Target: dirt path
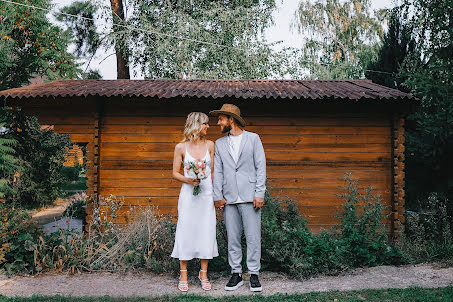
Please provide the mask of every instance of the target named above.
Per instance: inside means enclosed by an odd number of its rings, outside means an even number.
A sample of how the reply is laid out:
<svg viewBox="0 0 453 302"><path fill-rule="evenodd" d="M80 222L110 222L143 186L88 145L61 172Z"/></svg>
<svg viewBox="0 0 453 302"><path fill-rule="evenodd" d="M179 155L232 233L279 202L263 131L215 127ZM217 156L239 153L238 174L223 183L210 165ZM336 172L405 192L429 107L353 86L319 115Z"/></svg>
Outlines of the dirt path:
<svg viewBox="0 0 453 302"><path fill-rule="evenodd" d="M69 206L70 202L68 199L62 198L58 198L53 204L45 208L39 210L35 212L32 216L33 220L37 222L42 225L53 222L61 218L63 213L68 206Z"/></svg>
<svg viewBox="0 0 453 302"><path fill-rule="evenodd" d="M34 294L51 296L58 294L68 296L102 296L107 295L115 297L128 296L146 296L175 295L180 294L176 287L177 283L176 279L170 276L140 273L92 273L94 274L84 273L75 275L55 274L46 274L36 277L23 277L17 276L10 278L0 275L0 294L8 296L30 296ZM278 293L303 293L315 291L371 289L388 288L406 288L411 286L428 287L444 287L453 285L453 267L444 267L434 264L423 264L397 267L393 266L383 266L372 268L358 269L346 275L331 277L318 277L303 281L295 281L276 273L265 272L260 275L263 287L262 295L272 295ZM227 281L226 277L212 281L213 289L209 292L204 293L196 279L189 280L189 293L211 296L238 295L250 295L251 293L248 288L248 280L239 290L232 292L226 292L223 288Z"/></svg>

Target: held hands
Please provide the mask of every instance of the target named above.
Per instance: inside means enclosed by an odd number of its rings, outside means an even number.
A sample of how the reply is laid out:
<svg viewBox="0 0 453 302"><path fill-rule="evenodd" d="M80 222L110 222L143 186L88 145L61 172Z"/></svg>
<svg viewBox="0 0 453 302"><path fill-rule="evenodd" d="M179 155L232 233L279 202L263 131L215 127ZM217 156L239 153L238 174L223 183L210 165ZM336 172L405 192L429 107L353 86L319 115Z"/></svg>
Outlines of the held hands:
<svg viewBox="0 0 453 302"><path fill-rule="evenodd" d="M253 204L254 208L258 210L259 209L263 207L264 203L264 198L254 197Z"/></svg>
<svg viewBox="0 0 453 302"><path fill-rule="evenodd" d="M226 203L226 200L224 199L217 201L214 202L215 207L218 209L223 210L224 207Z"/></svg>

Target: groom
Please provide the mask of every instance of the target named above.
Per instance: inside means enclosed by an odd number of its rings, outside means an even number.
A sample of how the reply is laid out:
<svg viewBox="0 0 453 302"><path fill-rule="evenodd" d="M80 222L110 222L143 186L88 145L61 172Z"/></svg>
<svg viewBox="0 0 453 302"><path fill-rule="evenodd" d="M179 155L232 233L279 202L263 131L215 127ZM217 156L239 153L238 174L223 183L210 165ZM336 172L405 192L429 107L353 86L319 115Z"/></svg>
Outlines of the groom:
<svg viewBox="0 0 453 302"><path fill-rule="evenodd" d="M241 117L239 108L231 104L224 104L220 110L211 111L210 115L217 116L221 132L227 135L217 140L215 144L213 195L216 208L222 209L226 227L228 240L228 258L232 271L232 275L224 290L235 290L243 285L241 264L242 256L241 236L244 229L247 246L247 266L250 277L250 290L256 292L262 291L262 287L258 278L260 266L261 250L261 209L264 204L266 173L266 162L264 150L260 138L257 134L243 130L246 123Z"/></svg>

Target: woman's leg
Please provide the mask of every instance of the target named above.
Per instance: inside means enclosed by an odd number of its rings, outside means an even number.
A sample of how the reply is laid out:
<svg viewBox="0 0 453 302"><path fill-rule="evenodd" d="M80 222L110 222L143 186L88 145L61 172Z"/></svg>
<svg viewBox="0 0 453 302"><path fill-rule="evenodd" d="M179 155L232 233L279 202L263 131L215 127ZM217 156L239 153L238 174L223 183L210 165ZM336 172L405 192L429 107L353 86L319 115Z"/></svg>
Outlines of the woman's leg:
<svg viewBox="0 0 453 302"><path fill-rule="evenodd" d="M202 280L208 279L207 274L208 265L209 259L201 259L200 258L201 266L200 276Z"/></svg>
<svg viewBox="0 0 453 302"><path fill-rule="evenodd" d="M182 281L186 281L188 280L187 275L188 277L187 266L187 260L180 260L180 271L181 269L180 276L180 280Z"/></svg>

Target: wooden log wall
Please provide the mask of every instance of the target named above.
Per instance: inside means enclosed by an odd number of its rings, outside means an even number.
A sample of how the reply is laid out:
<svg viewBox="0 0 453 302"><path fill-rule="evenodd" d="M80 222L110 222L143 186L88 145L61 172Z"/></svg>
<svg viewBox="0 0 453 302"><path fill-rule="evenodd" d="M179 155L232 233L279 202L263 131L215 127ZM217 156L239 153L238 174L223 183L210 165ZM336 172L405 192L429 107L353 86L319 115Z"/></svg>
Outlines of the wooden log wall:
<svg viewBox="0 0 453 302"><path fill-rule="evenodd" d="M87 143L87 184L88 188L87 193L90 198L93 198L93 193L94 176L93 172L94 168L94 148L95 128L97 108L96 98L69 98L65 99L37 99L30 101L18 101L13 105L21 107L25 114L38 117L38 122L42 125L52 125L53 130L58 133L68 133L72 142L77 143Z"/></svg>
<svg viewBox="0 0 453 302"><path fill-rule="evenodd" d="M67 167L73 167L77 165L83 165L83 151L79 145L73 144L70 148L69 147L65 156L65 162L62 164Z"/></svg>
<svg viewBox="0 0 453 302"><path fill-rule="evenodd" d="M401 233L404 229L405 218L404 214L405 194L404 185L405 187L405 180L404 163L405 157L404 153L405 149L404 125L405 121L404 117L400 114L397 113L393 115L392 135L393 143L392 149L393 153L393 164L392 183L393 187L392 206L392 225L394 240L399 240Z"/></svg>
<svg viewBox="0 0 453 302"><path fill-rule="evenodd" d="M359 189L363 192L364 188L370 186L383 197L383 202L387 207L385 214L392 214L386 221L389 233L397 230L397 224L404 223L404 132L402 116L390 113L389 109L375 109L369 106L360 108L356 104L344 106L293 104L289 103L275 104L270 101L260 103L248 100L239 103L235 100L203 101L183 100L179 102L166 100L110 99L106 100L84 98L82 103L80 99L68 100L61 104L35 101L32 106L24 105L27 114L38 115L40 124L53 124L56 132L70 133L72 142L87 142L88 189L87 194L93 197L115 195L124 199L127 206L120 211L116 222L124 224L129 222L135 209L143 205L158 205L161 213L177 216L177 201L181 184L171 177L172 161L174 147L182 138L182 132L187 114L192 111L208 112L221 107L222 101L238 104L248 124L246 130L259 133L266 151L268 184L273 195L294 200L314 232L329 228L338 223L334 215L342 208L343 200L338 195L344 193L344 172L351 172L353 179L359 180ZM210 119L209 139L215 140L221 137L215 118Z"/></svg>
<svg viewBox="0 0 453 302"><path fill-rule="evenodd" d="M385 213L390 214L393 209L392 204L392 115L387 113L327 112L304 112L302 107L283 108L279 110L263 107L257 111L243 103L244 116L248 124L246 130L258 133L263 142L267 160L268 184L273 195L297 201L300 210L308 221L310 227L314 232L331 227L339 222L335 219L336 212L341 209L343 200L336 195L343 193L344 179L345 172L352 172L352 179L358 179L360 190L372 185L383 198L383 202L387 207ZM100 147L100 195L107 196L111 194L124 197L125 203L133 207L150 204L159 206L161 213L177 216L177 201L181 184L171 177L171 169L174 145L182 139L182 132L186 116L191 111L207 112L222 105L181 105L173 106L141 104L129 104L109 102L106 106L101 128L102 140ZM215 140L221 137L216 121L213 117L210 122L209 139ZM130 220L131 207L125 207L117 219L117 223L126 223ZM385 220L391 232L391 218Z"/></svg>

